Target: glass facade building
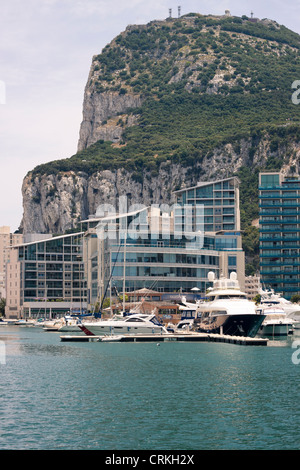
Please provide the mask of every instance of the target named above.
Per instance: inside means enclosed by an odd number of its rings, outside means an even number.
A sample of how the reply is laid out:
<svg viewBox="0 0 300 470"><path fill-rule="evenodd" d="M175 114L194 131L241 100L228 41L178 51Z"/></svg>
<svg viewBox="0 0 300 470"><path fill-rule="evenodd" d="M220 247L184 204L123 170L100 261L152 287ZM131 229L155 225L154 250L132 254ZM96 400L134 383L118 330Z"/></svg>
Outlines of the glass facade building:
<svg viewBox="0 0 300 470"><path fill-rule="evenodd" d="M260 273L261 283L266 287L271 287L277 292L283 293L284 298L290 299L293 294L299 294L300 289L300 179L298 176L292 177L288 177L278 172L268 172L259 174L259 231L260 253Z"/></svg>
<svg viewBox="0 0 300 470"><path fill-rule="evenodd" d="M179 241L172 236L169 240L161 239L161 237L154 241L148 240L142 240L143 243L127 239L126 246L126 261L124 264L124 245L123 241L119 252L119 245L113 243L107 253L111 258L109 261L112 268L112 285L122 292L124 274L125 272L125 287L126 291L134 291L142 288L146 288L163 292L172 292L189 291L193 288L198 287L201 292L205 292L207 283L207 275L209 271L213 271L218 275L219 267L218 253L213 249L209 249L204 246L198 248L196 243L186 239L184 237ZM208 240L210 247L213 243L213 240Z"/></svg>
<svg viewBox="0 0 300 470"><path fill-rule="evenodd" d="M58 317L65 314L73 309L78 309L86 307L86 282L84 278L84 270L82 256L82 239L83 233L73 233L73 234L55 237L40 241L23 244L15 248L18 250L17 258L20 265L20 306L24 316L39 317L39 316L52 317Z"/></svg>
<svg viewBox="0 0 300 470"><path fill-rule="evenodd" d="M191 215L193 229L197 231L197 208L203 207L204 213L204 225L203 230L206 232L231 231L240 230L239 186L239 180L235 177L211 182L199 183L197 186L180 190L175 192L177 199L177 203L181 206L191 206ZM176 208L175 210L175 225L178 225L178 218L176 218Z"/></svg>
<svg viewBox="0 0 300 470"><path fill-rule="evenodd" d="M87 270L88 295L92 305L104 295L115 295L116 291L120 294L146 288L163 293L190 292L196 288L203 297L210 284L207 277L209 271L215 272L216 276L229 276L232 271L237 272L241 288L244 288L244 257L240 228L239 205L239 182L236 177L214 182L200 184L193 188L189 188L176 192L177 202L169 208L169 213L164 212L166 208L149 207L135 213L119 214L114 213L111 218L93 219L85 221L89 228L84 238L84 248ZM124 235L124 227L138 227L137 236ZM99 230L103 230L104 238L99 237ZM150 230L153 222L157 231ZM109 232L114 232L114 237L109 236ZM125 226L121 219L126 219Z"/></svg>
<svg viewBox="0 0 300 470"><path fill-rule="evenodd" d="M121 238L114 241L106 240L100 242L92 229L85 239L88 247L84 250L87 254L85 258L89 259L87 271L90 280L88 281L89 295L92 304L104 296L107 285L109 285L106 295L110 295L110 287L114 296L118 291L121 295L123 291L130 292L145 288L164 293L185 292L191 292L193 288L198 288L201 295L205 295L206 289L210 286L207 277L209 271L213 271L218 278L221 272L229 276L232 270L244 275L244 253L241 247L240 235L227 233L221 236L205 236L203 244L183 237L179 240L172 234L168 241L160 236L154 240L147 238L135 240L127 238L125 243Z"/></svg>

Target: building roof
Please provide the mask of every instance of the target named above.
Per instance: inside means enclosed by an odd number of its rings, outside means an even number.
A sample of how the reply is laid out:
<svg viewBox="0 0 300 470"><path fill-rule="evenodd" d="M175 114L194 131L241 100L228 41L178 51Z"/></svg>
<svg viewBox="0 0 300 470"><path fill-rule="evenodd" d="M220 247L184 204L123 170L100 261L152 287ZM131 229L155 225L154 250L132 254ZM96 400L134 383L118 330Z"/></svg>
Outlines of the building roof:
<svg viewBox="0 0 300 470"><path fill-rule="evenodd" d="M54 241L58 239L68 238L69 237L77 235L84 235L85 232L75 232L71 233L58 236L52 236L48 238L34 241L30 242L23 243L11 246L13 247L11 248L16 248L24 246L34 245L38 243L42 243L45 242Z"/></svg>
<svg viewBox="0 0 300 470"><path fill-rule="evenodd" d="M238 184L241 181L236 177L229 177L231 178L226 178L214 181L198 182L196 186L189 187L180 189L181 190L174 191L175 195L176 193L180 193L188 190L197 188L214 184L225 181L234 180L236 180Z"/></svg>
<svg viewBox="0 0 300 470"><path fill-rule="evenodd" d="M134 211L121 213L112 213L106 216L97 216L97 214L87 219L81 221L81 223L96 222L103 222L120 219L126 217L134 216L144 211L149 209L149 206L146 206L142 208Z"/></svg>

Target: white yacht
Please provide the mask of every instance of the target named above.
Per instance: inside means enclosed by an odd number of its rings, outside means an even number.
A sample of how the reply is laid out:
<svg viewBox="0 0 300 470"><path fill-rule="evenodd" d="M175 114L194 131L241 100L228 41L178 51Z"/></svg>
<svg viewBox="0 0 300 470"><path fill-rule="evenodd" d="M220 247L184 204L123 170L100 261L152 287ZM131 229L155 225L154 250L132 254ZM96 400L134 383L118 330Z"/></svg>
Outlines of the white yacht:
<svg viewBox="0 0 300 470"><path fill-rule="evenodd" d="M32 319L20 319L15 322L15 325L22 327L33 327L35 325L35 321Z"/></svg>
<svg viewBox="0 0 300 470"><path fill-rule="evenodd" d="M185 296L182 296L181 298L182 306L185 308L187 308L194 311L196 310L197 306L200 302L200 300L198 300L195 302L189 302L187 301Z"/></svg>
<svg viewBox="0 0 300 470"><path fill-rule="evenodd" d="M156 334L169 334L167 330L159 321L155 314L134 314L118 319L114 318L106 320L90 321L85 321L78 327L87 334L96 335L107 335L118 334L116 335L141 334L147 335Z"/></svg>
<svg viewBox="0 0 300 470"><path fill-rule="evenodd" d="M183 297L182 296L181 300L184 305L180 304L178 308L181 315L181 318L179 322L175 324L176 323L169 323L167 327L168 331L173 333L177 332L188 331L192 330L194 327L195 313L197 308L197 304L189 303L185 303L185 298Z"/></svg>
<svg viewBox="0 0 300 470"><path fill-rule="evenodd" d="M174 324L174 332L189 331L193 329L194 323L194 319L182 319L184 320L180 320L175 326Z"/></svg>
<svg viewBox="0 0 300 470"><path fill-rule="evenodd" d="M75 317L70 315L66 315L63 319L63 321L59 329L59 332L63 332L80 334L81 332L80 328L79 327L82 323L81 319L79 317Z"/></svg>
<svg viewBox="0 0 300 470"><path fill-rule="evenodd" d="M259 311L266 316L259 330L259 335L278 336L292 334L296 323L294 319L288 315L288 311L292 314L297 306L280 296L280 294L275 294L273 290L268 291L261 291L261 299L260 303L257 307L257 311ZM287 311L283 307L286 306Z"/></svg>
<svg viewBox="0 0 300 470"><path fill-rule="evenodd" d="M292 319L294 322L294 327L299 329L300 325L300 305L292 302L286 299L279 293L275 293L273 289L267 290L260 290L261 298L260 307L264 307L266 305L271 306L282 309L288 318Z"/></svg>
<svg viewBox="0 0 300 470"><path fill-rule="evenodd" d="M232 272L229 279L225 278L215 279L215 274L211 271L208 275L208 280L213 282L213 286L206 295L207 301L198 304L195 316L195 328L199 331L229 335L255 337L266 315L264 315L255 309L255 304L248 299L245 293L241 291L238 282L236 273Z"/></svg>
<svg viewBox="0 0 300 470"><path fill-rule="evenodd" d="M274 336L280 336L292 334L294 326L294 321L286 315L283 309L276 307L264 305L260 312L266 316L258 332L259 335Z"/></svg>

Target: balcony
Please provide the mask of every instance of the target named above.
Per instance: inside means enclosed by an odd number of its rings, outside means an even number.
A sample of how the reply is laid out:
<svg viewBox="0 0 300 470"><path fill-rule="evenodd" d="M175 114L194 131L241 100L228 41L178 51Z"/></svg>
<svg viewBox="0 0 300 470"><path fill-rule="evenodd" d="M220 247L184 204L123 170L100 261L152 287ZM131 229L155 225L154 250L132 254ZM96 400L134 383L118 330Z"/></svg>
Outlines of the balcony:
<svg viewBox="0 0 300 470"><path fill-rule="evenodd" d="M259 186L259 188L258 189L263 191L274 190L284 190L282 191L296 190L300 189L300 182L297 184L296 184L289 186L279 185L278 187L277 185L271 186Z"/></svg>
<svg viewBox="0 0 300 470"><path fill-rule="evenodd" d="M276 200L287 199L291 198L298 199L300 198L300 194L294 193L290 193L286 194L261 194L259 195L259 199L271 199Z"/></svg>
<svg viewBox="0 0 300 470"><path fill-rule="evenodd" d="M295 217L300 215L300 213L293 209L287 210L285 208L284 212L280 209L273 210L273 208L269 209L265 209L260 211L259 213L259 217L265 217L269 216L279 217L282 215L286 215L293 216Z"/></svg>
<svg viewBox="0 0 300 470"><path fill-rule="evenodd" d="M282 246L275 247L271 245L267 246L261 247L260 248L261 253L260 256L265 257L281 257L282 255L282 250L288 248L295 248L295 246L288 246L284 245L284 247ZM266 251L271 251L271 253L263 253ZM300 255L294 255L295 257Z"/></svg>
<svg viewBox="0 0 300 470"><path fill-rule="evenodd" d="M285 272L281 270L272 272L266 271L261 270L260 273L261 276L266 276L270 275L274 276L289 275L293 275L297 276L297 282L299 281L298 277L300 273L299 271L293 271L289 272L287 271Z"/></svg>
<svg viewBox="0 0 300 470"><path fill-rule="evenodd" d="M262 267L290 267L288 266L293 267L300 266L300 262L294 262L290 264L286 262L282 261L277 262L273 262L269 261L271 262L261 262L260 265ZM289 271L285 271L281 270L281 272L287 272Z"/></svg>
<svg viewBox="0 0 300 470"><path fill-rule="evenodd" d="M266 208L287 207L300 207L300 201L298 202L288 201L278 202L270 204L271 203L267 204L267 201L266 201L259 203L259 207L262 208Z"/></svg>
<svg viewBox="0 0 300 470"><path fill-rule="evenodd" d="M271 278L265 277L261 274L261 281L262 279L263 283L270 284L278 283L285 284L297 284L297 287L299 283L299 279L282 279L279 277L275 279Z"/></svg>
<svg viewBox="0 0 300 470"><path fill-rule="evenodd" d="M271 220L260 220L260 225L266 225L281 224L279 225L288 224L293 224L298 225L300 224L300 220L296 217L298 216L296 214L295 217L291 217L283 219L277 220L276 221L273 217ZM269 217L268 215L264 215L261 217Z"/></svg>
<svg viewBox="0 0 300 470"><path fill-rule="evenodd" d="M282 232L279 237L265 236L264 237L262 236L259 237L259 241L266 241L271 242L286 241L284 242L291 241L300 241L300 240L299 236L282 236L288 232ZM270 235L273 233L277 234L277 232L273 231L267 231L263 233L259 232L262 234L260 235L265 235L269 233ZM294 229L294 231L290 233L292 233L296 232Z"/></svg>

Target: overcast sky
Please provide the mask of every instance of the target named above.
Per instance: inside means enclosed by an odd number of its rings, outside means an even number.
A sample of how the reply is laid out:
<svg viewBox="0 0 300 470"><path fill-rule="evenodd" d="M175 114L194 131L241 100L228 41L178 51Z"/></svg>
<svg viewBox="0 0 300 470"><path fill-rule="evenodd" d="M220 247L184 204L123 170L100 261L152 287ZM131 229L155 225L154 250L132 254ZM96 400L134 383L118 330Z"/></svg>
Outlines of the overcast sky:
<svg viewBox="0 0 300 470"><path fill-rule="evenodd" d="M23 214L21 191L23 177L38 164L61 158L68 158L76 153L82 114L83 95L93 55L99 54L105 45L130 24L145 24L154 19L162 20L167 17L172 7L172 17L177 17L178 6L181 5L181 14L192 12L207 14L223 14L227 8L236 16L249 15L253 12L255 17L273 19L300 34L300 0L288 1L275 0L263 1L223 0L219 1L169 0L0 0L1 21L0 36L0 157L1 161L0 182L0 226L8 224L13 232L18 228Z"/></svg>

